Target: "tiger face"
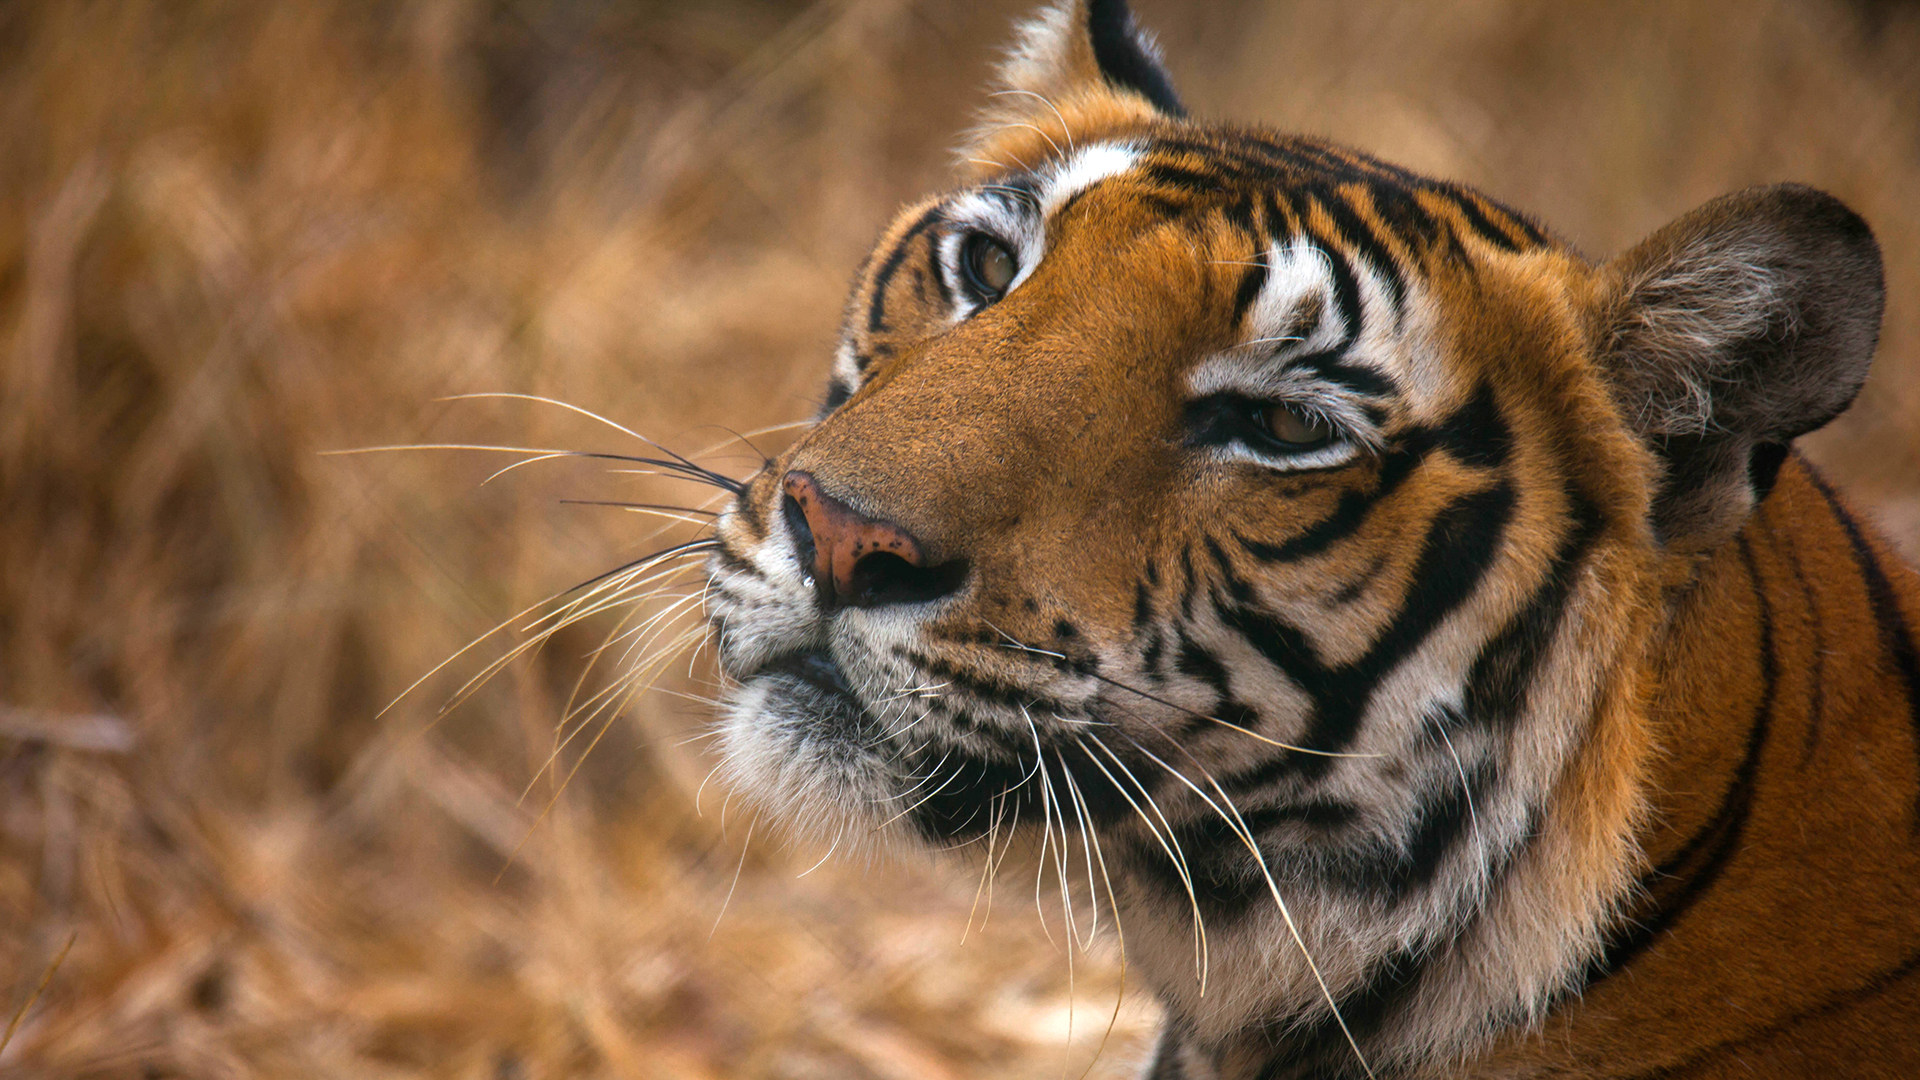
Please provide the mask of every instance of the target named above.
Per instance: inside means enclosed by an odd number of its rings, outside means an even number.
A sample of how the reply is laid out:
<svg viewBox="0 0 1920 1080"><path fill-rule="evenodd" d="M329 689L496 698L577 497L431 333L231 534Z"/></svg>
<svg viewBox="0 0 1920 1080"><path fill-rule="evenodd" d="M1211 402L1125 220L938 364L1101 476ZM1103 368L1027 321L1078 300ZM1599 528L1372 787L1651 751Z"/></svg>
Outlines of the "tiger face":
<svg viewBox="0 0 1920 1080"><path fill-rule="evenodd" d="M1801 187L1758 189L1711 203L1612 263L1593 265L1524 216L1481 195L1323 142L1186 120L1149 43L1118 3L1051 8L1024 29L959 187L905 210L858 274L819 423L750 481L718 523L708 601L730 689L720 748L734 783L797 829L847 845L873 841L1040 852L1084 904L1111 910L1169 1014L1167 1061L1230 1076L1286 1032L1294 1069L1373 1069L1454 1054L1541 1015L1593 957L1635 870L1647 761L1648 648L1688 567L1734 532L1770 485L1788 441L1843 409L1864 376L1878 317L1878 258L1863 224L1833 199Z"/></svg>

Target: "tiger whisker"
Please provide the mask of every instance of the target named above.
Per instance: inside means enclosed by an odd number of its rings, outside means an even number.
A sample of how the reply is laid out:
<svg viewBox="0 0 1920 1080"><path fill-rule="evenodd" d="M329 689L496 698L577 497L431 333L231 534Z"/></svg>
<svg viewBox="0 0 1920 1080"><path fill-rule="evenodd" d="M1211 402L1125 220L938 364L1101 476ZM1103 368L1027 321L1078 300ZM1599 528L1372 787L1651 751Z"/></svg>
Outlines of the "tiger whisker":
<svg viewBox="0 0 1920 1080"><path fill-rule="evenodd" d="M909 788L896 794L884 796L873 802L890 802L909 798L916 791L932 780L950 759L953 751L951 747L925 775L911 773L905 778L917 781Z"/></svg>
<svg viewBox="0 0 1920 1080"><path fill-rule="evenodd" d="M620 714L633 699L648 690L677 652L665 650L645 665L634 669L589 701L597 703L556 748L548 764L603 711L606 718L559 785L535 822L533 828L549 813L570 782ZM685 648L692 635L684 635L676 643L676 650Z"/></svg>
<svg viewBox="0 0 1920 1080"><path fill-rule="evenodd" d="M1187 787L1212 809L1249 850L1293 939L1315 980L1325 1001L1359 1063L1369 1078L1375 1077L1375 1072L1360 1048L1301 932L1289 907L1281 896L1276 883L1255 838L1237 808L1213 775L1195 760L1194 765L1221 799L1219 805L1181 772L1129 737L1134 747ZM1186 750L1168 736L1168 742L1186 754Z"/></svg>
<svg viewBox="0 0 1920 1080"><path fill-rule="evenodd" d="M376 719L383 717L416 689L469 651L499 632L512 626L531 613L566 596L582 587L577 585L568 589L557 592L526 607L475 638L408 685L375 715ZM435 724L447 711L443 708L434 720ZM433 724L429 723L424 730L430 730Z"/></svg>
<svg viewBox="0 0 1920 1080"><path fill-rule="evenodd" d="M991 801L995 808L986 833L987 843L987 851L983 864L981 877L960 941L963 946L972 929L974 918L980 907L982 895L988 888L989 880L994 864L993 857L1004 804L997 799Z"/></svg>
<svg viewBox="0 0 1920 1080"><path fill-rule="evenodd" d="M595 420L662 452L685 468L702 474L717 481L738 482L711 471L667 447L595 412L570 403L544 396L513 392L479 392L449 396L438 400L448 401L495 398L514 399L546 404L561 408Z"/></svg>
<svg viewBox="0 0 1920 1080"><path fill-rule="evenodd" d="M1217 717L1191 709L1092 670L1076 670L1075 674L1081 674L1111 686L1140 696L1156 703L1176 710L1198 719L1206 720L1275 747L1299 753L1334 758L1376 758L1384 755L1376 753L1361 753L1324 751L1279 741ZM988 622L981 620L1008 640L999 647L1065 660L1070 659L1064 654L1024 644Z"/></svg>
<svg viewBox="0 0 1920 1080"><path fill-rule="evenodd" d="M1088 831L1108 897L1119 955L1120 967L1114 1007L1101 1040L1087 1066L1078 1080L1085 1080L1101 1057L1117 1024L1118 1015L1125 996L1127 965L1127 952L1119 905L1096 829L1089 821ZM1068 775L1069 784L1073 782L1070 771Z"/></svg>
<svg viewBox="0 0 1920 1080"><path fill-rule="evenodd" d="M393 444L320 451L320 456L350 456L370 453L427 450L452 450L539 455L542 459L566 457L650 465L678 478L698 481L734 494L744 493L745 483L692 463L684 464L676 461L606 452L570 450L555 448L536 448L481 444L441 443L422 443L418 444Z"/></svg>
<svg viewBox="0 0 1920 1080"><path fill-rule="evenodd" d="M701 803L705 788L715 774L724 766L725 762L721 761L716 763L705 775L696 789L695 800L696 816L704 817Z"/></svg>
<svg viewBox="0 0 1920 1080"><path fill-rule="evenodd" d="M1065 156L1060 149L1059 145L1042 129L1035 125L1023 122L1010 125L1010 127L1022 127L1041 135L1048 143L1056 157L1061 157Z"/></svg>
<svg viewBox="0 0 1920 1080"><path fill-rule="evenodd" d="M1021 712L1033 737L1036 759L1034 767L1020 783L1022 788L1037 774L1041 779L1040 787L1042 818L1040 825L1042 844L1037 862L1034 893L1035 905L1041 928L1049 944L1054 944L1051 932L1046 923L1041 890L1047 854L1052 844L1051 819L1049 798L1050 786L1043 769L1044 756L1038 729L1031 716L1023 705Z"/></svg>
<svg viewBox="0 0 1920 1080"><path fill-rule="evenodd" d="M1480 827L1470 785L1467 778L1462 760L1442 723L1435 723L1435 729L1441 737L1454 763L1461 786L1462 795L1466 803L1476 845L1484 846L1485 840Z"/></svg>
<svg viewBox="0 0 1920 1080"><path fill-rule="evenodd" d="M902 697L929 693L934 690L943 689L951 685L951 680L908 688L888 697L882 698L875 704L889 702Z"/></svg>
<svg viewBox="0 0 1920 1080"><path fill-rule="evenodd" d="M712 940L729 906L736 889L750 849L753 831L758 822L758 814L750 821L742 847L742 853L730 886L708 935L708 941Z"/></svg>
<svg viewBox="0 0 1920 1080"><path fill-rule="evenodd" d="M1043 803L1051 806L1051 815L1058 823L1059 841L1053 845L1055 869L1059 880L1063 909L1063 929L1066 936L1070 987L1072 979L1072 951L1077 938L1076 920L1071 900L1069 867L1071 850L1068 840L1065 808L1051 781L1051 777L1043 768L1041 774L1043 785ZM1071 1004L1069 1010L1069 1030L1071 1023Z"/></svg>
<svg viewBox="0 0 1920 1080"><path fill-rule="evenodd" d="M929 707L924 707L921 712L920 716L911 723L891 734L896 737L905 735L933 715L933 709Z"/></svg>
<svg viewBox="0 0 1920 1080"><path fill-rule="evenodd" d="M703 508L676 506L678 505L570 498L562 498L557 501L564 505L588 505L642 511L661 511L676 514L698 514L711 518L720 516L721 512Z"/></svg>
<svg viewBox="0 0 1920 1080"><path fill-rule="evenodd" d="M1086 737L1122 770L1137 790L1147 799L1166 830L1165 837L1116 777L1089 751L1088 757L1102 772L1134 810L1172 863L1188 895L1195 924L1196 942L1196 974L1204 996L1209 966L1209 952L1203 915L1200 910L1191 872L1184 853L1172 828L1141 782L1115 753L1090 732ZM1087 745L1076 736L1084 752Z"/></svg>
<svg viewBox="0 0 1920 1080"><path fill-rule="evenodd" d="M1023 89L1007 89L991 93L987 96L992 97L1022 95L1036 98L1051 110L1062 125L1063 134L1067 140L1070 153L1075 149L1070 127L1058 108L1049 98L1036 92ZM1056 145L1055 150L1057 155L1059 149Z"/></svg>
<svg viewBox="0 0 1920 1080"><path fill-rule="evenodd" d="M576 707L571 696L562 714L559 731L563 731L577 714L581 721L556 742L551 754L536 772L520 796L525 799L539 779L580 732L584 730L608 705L650 674L656 678L667 662L686 646L689 635L682 635L674 644L651 660L635 667ZM593 668L591 660L580 675L575 688L575 694ZM639 688L642 693L652 688L650 683ZM657 615L650 622L656 621L661 617ZM702 627L698 632L705 635Z"/></svg>
<svg viewBox="0 0 1920 1080"><path fill-rule="evenodd" d="M1090 812L1075 782L1061 750L1056 747L1056 758L1061 766L1063 782L1067 789L1079 823L1088 878L1091 909L1091 923L1083 949L1090 949L1099 924L1098 893L1093 876L1094 868L1090 837L1091 829Z"/></svg>
<svg viewBox="0 0 1920 1080"><path fill-rule="evenodd" d="M871 832L877 832L922 806L936 796L962 774L956 770L950 777L919 800L872 828ZM941 764L947 759L943 758Z"/></svg>
<svg viewBox="0 0 1920 1080"><path fill-rule="evenodd" d="M796 880L809 875L826 863L837 850L839 844L844 836L845 825L837 830L828 850L819 860L796 876Z"/></svg>

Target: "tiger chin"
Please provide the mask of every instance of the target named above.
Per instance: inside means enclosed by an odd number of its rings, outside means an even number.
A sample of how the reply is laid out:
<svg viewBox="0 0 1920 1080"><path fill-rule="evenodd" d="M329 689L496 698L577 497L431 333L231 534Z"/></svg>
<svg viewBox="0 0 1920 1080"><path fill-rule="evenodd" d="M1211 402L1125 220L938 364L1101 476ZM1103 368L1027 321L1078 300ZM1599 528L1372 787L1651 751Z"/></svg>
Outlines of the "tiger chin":
<svg viewBox="0 0 1920 1080"><path fill-rule="evenodd" d="M1025 837L1107 908L1167 1015L1150 1078L1920 1076L1920 583L1790 446L1846 409L1868 372L1884 301L1880 255L1867 224L1830 195L1789 184L1716 198L1609 262L1593 263L1530 218L1477 193L1322 141L1188 119L1150 40L1118 1L1051 6L1020 29L954 189L906 209L857 273L819 422L748 483L719 521L708 598L730 692L719 743L734 784L794 828L849 843L877 836L981 857Z"/></svg>

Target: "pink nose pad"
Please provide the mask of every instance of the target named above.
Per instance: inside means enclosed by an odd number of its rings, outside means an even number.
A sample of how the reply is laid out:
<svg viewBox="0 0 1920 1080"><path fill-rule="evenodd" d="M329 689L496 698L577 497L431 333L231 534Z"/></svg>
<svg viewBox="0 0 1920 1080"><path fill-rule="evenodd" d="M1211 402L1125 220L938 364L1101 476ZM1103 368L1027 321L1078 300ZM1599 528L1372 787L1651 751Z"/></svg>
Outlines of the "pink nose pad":
<svg viewBox="0 0 1920 1080"><path fill-rule="evenodd" d="M876 554L890 554L917 568L925 564L919 541L899 525L867 517L823 492L810 474L795 470L784 477L783 491L799 505L815 547L813 573L817 583L830 588L835 596L848 599L853 595L855 566L865 557Z"/></svg>

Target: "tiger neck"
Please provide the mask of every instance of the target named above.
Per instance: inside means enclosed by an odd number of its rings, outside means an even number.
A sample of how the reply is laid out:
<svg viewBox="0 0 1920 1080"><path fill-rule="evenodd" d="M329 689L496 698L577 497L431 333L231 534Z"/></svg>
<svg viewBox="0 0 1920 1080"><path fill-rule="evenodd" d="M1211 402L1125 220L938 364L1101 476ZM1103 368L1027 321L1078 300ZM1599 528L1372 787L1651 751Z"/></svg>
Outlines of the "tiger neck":
<svg viewBox="0 0 1920 1080"><path fill-rule="evenodd" d="M1640 841L1651 869L1642 879L1656 922L1616 941L1607 959L1615 971L1674 930L1727 874L1742 869L1756 838L1776 814L1804 818L1824 805L1852 813L1870 808L1899 839L1920 835L1920 789L1912 755L1920 733L1920 653L1914 616L1920 613L1920 577L1842 502L1810 466L1796 456L1783 471L1777 488L1738 535L1703 562L1693 587L1675 605L1650 713L1662 751L1649 781L1654 814ZM1869 751L1875 760L1863 771L1836 771L1834 757L1851 751ZM1809 781L1845 775L1854 782L1839 787ZM1847 863L1864 869L1871 863L1849 857Z"/></svg>
<svg viewBox="0 0 1920 1080"><path fill-rule="evenodd" d="M1769 1054L1768 1039L1795 1038L1802 1026L1920 992L1909 985L1920 963L1920 730L1920 579L1796 455L1741 533L1703 559L1654 651L1656 686L1647 713L1658 749L1645 785L1651 812L1639 834L1644 870L1580 997L1564 1001L1539 1034L1509 1037L1485 1075L1638 1076ZM1793 969L1785 957L1821 957L1821 963Z"/></svg>
<svg viewBox="0 0 1920 1080"><path fill-rule="evenodd" d="M1715 1036L1689 1002L1725 1001L1752 1027L1890 975L1852 966L1843 958L1912 954L1920 972L1920 648L1920 578L1869 533L1796 456L1743 531L1700 561L1643 655L1619 664L1525 860L1468 931L1410 969L1427 985L1406 995L1389 979L1382 999L1401 1016L1353 1014L1367 999L1344 1002L1374 1076L1635 1076L1683 1066ZM1202 1052L1170 1028L1155 1077L1365 1077L1342 1032L1330 1024L1267 1030ZM1510 927L1550 909L1560 912L1555 935L1583 942L1543 963ZM1781 975L1781 956L1838 956L1817 979ZM1598 923L1583 925L1562 897L1598 896ZM1529 963L1549 976L1503 982L1505 967ZM1899 935L1907 945L1861 949L1858 940ZM1608 846L1606 818L1624 843Z"/></svg>

